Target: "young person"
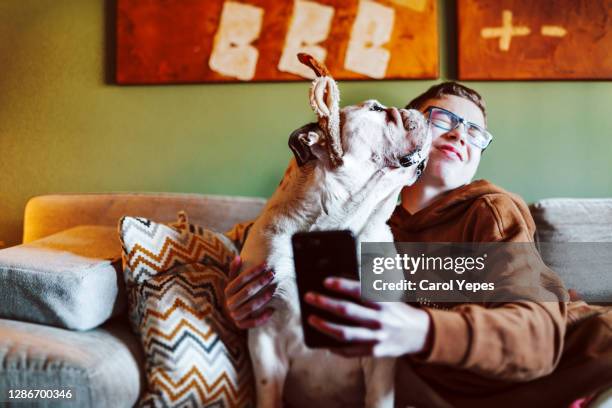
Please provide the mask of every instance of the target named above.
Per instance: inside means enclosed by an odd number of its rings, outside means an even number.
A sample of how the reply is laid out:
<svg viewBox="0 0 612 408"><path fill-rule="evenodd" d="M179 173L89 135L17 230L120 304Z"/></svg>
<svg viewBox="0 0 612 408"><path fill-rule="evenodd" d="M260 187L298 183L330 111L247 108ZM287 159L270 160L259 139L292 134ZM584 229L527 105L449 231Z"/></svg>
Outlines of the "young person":
<svg viewBox="0 0 612 408"><path fill-rule="evenodd" d="M480 304L460 304L449 310L398 303L373 303L360 301L360 282L329 277L324 284L333 291L356 298L354 303L313 293L307 294L306 301L319 308L353 320L354 326L341 326L311 315L309 323L323 333L346 342L347 346L331 351L348 357L357 356L398 357L397 397L403 404L428 406L480 406L543 402L550 406L557 406L553 402L566 403L578 395L586 395L612 383L611 374L597 376L611 366L609 350L606 362L588 373L590 385L582 378L579 386L560 388L549 376L559 364L568 344L577 349L586 348L584 329L570 343L565 342L569 306L564 300L562 282L542 263L537 265L518 259L509 266L508 274L519 276L526 270L539 275L544 289L557 295L558 301L536 302L514 302L484 306ZM454 82L446 82L432 87L409 103L407 107L421 110L431 121L433 132L432 146L427 166L421 178L413 185L402 189L401 202L389 220L396 242L532 242L536 226L523 199L484 180L472 181L483 153L493 138L486 128L486 111L484 101L476 91ZM267 306L274 292L273 273L260 266L237 274L241 264L238 258L232 268L233 279L226 288L226 302L231 317L238 328L250 328L266 322L273 312ZM611 336L604 333L611 328L609 312L598 329L603 341L595 348L612 349ZM568 371L564 369L559 377L568 381Z"/></svg>

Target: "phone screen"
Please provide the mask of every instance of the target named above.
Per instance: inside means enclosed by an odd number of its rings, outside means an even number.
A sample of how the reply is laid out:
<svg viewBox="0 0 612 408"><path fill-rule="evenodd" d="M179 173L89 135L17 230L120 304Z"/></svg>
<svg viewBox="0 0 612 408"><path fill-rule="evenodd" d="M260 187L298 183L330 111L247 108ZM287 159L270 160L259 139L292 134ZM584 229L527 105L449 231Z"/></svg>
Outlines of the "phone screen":
<svg viewBox="0 0 612 408"><path fill-rule="evenodd" d="M324 279L330 276L339 276L355 280L359 280L356 242L351 231L344 230L336 231L318 231L293 234L292 241L295 269L296 274L305 344L311 348L333 347L344 344L312 328L307 322L308 317L313 314L330 321L347 325L355 325L350 321L313 307L302 299L307 292L312 291L338 298L342 298L342 296L325 288L323 284Z"/></svg>

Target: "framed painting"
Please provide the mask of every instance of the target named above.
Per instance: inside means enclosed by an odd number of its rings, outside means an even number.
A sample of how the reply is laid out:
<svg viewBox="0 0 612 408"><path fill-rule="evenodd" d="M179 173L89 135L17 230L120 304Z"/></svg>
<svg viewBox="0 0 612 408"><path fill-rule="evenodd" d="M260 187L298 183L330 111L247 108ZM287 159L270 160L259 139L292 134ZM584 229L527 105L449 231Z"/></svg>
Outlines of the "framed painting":
<svg viewBox="0 0 612 408"><path fill-rule="evenodd" d="M457 0L459 41L458 46L458 75L460 80L527 80L548 79L552 80L571 79L612 79L612 4L611 0Z"/></svg>
<svg viewBox="0 0 612 408"><path fill-rule="evenodd" d="M213 0L117 0L117 53L116 82L121 84L205 83L210 82L265 81L294 81L312 78L313 72L298 62L296 55L300 52L307 52L326 64L336 79L421 79L438 77L437 0L328 0L306 1L251 0L239 1Z"/></svg>

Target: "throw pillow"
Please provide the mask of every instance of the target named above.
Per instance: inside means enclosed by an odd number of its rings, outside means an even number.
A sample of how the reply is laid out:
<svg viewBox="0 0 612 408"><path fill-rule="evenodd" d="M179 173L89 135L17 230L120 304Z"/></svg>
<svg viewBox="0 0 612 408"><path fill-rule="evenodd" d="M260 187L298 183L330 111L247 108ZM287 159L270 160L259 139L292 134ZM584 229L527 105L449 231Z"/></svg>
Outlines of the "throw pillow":
<svg viewBox="0 0 612 408"><path fill-rule="evenodd" d="M223 291L228 278L229 266L237 251L232 242L224 235L189 224L186 215L181 213L177 222L170 227L144 218L124 217L119 222L120 238L123 245L124 271L129 300L130 320L133 328L140 337L145 353L145 365L148 387L140 402L141 406L243 407L252 405L254 394L250 361L244 335L236 330L225 312Z"/></svg>

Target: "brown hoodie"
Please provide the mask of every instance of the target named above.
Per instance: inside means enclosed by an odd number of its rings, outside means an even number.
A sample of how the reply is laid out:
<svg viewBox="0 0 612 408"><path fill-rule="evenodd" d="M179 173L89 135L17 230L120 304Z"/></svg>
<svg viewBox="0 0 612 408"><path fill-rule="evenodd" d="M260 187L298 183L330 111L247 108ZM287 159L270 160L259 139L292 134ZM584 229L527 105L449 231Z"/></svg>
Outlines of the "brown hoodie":
<svg viewBox="0 0 612 408"><path fill-rule="evenodd" d="M460 304L447 311L429 307L424 308L431 316L432 328L428 349L420 355L400 359L396 384L399 401L405 405L436 407L459 406L514 406L522 400L514 398L517 385L548 375L555 369L564 350L564 338L566 330L567 304L559 295L559 302L521 302L484 305L476 304ZM389 221L396 242L533 242L535 225L527 206L521 198L484 180L479 180L451 191L417 213L411 214L399 205ZM507 266L515 269L509 272L520 274L522 269L529 268L539 274L542 285L556 293L564 293L561 281L543 262L523 262L519 259ZM527 387L522 402L535 403L534 395L543 394ZM561 385L550 385L539 390L547 393ZM567 401L572 396L565 396L561 401ZM546 397L549 402L555 398Z"/></svg>

